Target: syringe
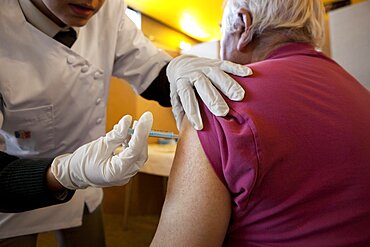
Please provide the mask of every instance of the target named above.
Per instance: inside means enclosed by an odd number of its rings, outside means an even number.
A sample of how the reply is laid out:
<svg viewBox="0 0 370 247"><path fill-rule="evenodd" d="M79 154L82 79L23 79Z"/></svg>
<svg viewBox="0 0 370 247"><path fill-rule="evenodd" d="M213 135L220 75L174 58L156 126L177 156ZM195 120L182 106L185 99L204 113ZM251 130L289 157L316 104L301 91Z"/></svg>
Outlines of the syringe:
<svg viewBox="0 0 370 247"><path fill-rule="evenodd" d="M163 131L151 130L149 133L149 137L154 137L170 139L178 139L178 135L171 132ZM134 131L134 129L130 128L128 130L128 134L132 135Z"/></svg>

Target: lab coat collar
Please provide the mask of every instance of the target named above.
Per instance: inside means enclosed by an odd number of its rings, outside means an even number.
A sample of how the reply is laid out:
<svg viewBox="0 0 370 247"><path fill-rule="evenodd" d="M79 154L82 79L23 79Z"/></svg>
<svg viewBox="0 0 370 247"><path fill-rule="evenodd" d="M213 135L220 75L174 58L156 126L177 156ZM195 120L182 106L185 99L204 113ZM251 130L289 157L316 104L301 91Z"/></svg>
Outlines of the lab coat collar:
<svg viewBox="0 0 370 247"><path fill-rule="evenodd" d="M24 15L28 22L41 31L50 37L54 37L59 31L62 31L66 29L70 29L65 27L64 28L60 27L46 16L29 0L18 0ZM79 32L79 28L75 27L73 27L77 34L77 36Z"/></svg>

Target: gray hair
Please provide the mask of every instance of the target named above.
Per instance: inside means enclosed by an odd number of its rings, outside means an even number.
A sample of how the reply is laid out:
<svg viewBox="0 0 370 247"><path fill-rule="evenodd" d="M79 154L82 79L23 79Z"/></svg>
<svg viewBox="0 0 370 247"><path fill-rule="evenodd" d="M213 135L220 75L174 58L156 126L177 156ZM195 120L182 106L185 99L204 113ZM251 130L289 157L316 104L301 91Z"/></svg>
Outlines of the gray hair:
<svg viewBox="0 0 370 247"><path fill-rule="evenodd" d="M322 47L324 40L324 8L321 0L227 0L227 7L229 12L228 16L224 16L223 25L226 25L225 29L231 32L236 30L239 25L241 20L238 17L238 12L241 8L245 8L250 14L252 18L252 23L250 27L250 34L247 39L250 41L254 38L261 36L264 32L275 31L280 29L289 30L290 33L294 34L294 32L300 34L296 37L304 35L300 39L306 40L316 47Z"/></svg>

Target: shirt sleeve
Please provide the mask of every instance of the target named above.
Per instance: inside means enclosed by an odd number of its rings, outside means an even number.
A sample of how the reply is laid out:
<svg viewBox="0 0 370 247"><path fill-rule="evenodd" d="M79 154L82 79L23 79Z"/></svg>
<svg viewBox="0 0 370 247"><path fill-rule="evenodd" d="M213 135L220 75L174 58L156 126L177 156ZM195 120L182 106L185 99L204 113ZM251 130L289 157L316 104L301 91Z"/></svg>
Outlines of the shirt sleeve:
<svg viewBox="0 0 370 247"><path fill-rule="evenodd" d="M246 208L249 196L255 185L257 178L259 162L256 128L254 126L253 121L244 114L240 114L233 109L229 101L230 111L226 117L217 117L212 114L203 103L199 102L204 126L203 130L197 132L204 151L207 157L220 180L222 181L231 194L235 207Z"/></svg>
<svg viewBox="0 0 370 247"><path fill-rule="evenodd" d="M67 202L72 198L74 191L70 190L66 190L65 194L62 198L48 190L46 182L46 174L48 167L52 164L52 159L41 159L37 160L25 159L20 159L2 152L0 152L0 212L20 212Z"/></svg>
<svg viewBox="0 0 370 247"><path fill-rule="evenodd" d="M137 94L143 93L159 74L161 70L171 59L169 55L163 51L155 47L151 41L144 36L143 32L136 27L134 23L130 20L126 14L123 14L117 37L117 42L114 66L112 74L129 82Z"/></svg>

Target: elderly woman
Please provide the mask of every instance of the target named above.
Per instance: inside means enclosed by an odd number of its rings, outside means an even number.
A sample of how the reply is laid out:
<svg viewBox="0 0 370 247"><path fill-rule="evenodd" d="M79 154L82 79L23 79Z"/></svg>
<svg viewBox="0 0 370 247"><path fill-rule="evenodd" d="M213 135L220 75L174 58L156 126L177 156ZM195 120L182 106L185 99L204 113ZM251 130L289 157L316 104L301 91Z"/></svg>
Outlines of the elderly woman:
<svg viewBox="0 0 370 247"><path fill-rule="evenodd" d="M321 0L229 0L225 6L222 27L221 55L223 59L249 66L255 72L251 78L236 78L248 94L243 102L229 102L230 112L226 117L214 117L203 104L202 111L204 130L196 132L184 120L181 136L169 181L168 190L159 225L151 246L365 246L370 245L370 93L357 81L337 64L317 50L323 39L323 9Z"/></svg>

